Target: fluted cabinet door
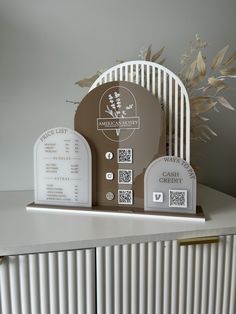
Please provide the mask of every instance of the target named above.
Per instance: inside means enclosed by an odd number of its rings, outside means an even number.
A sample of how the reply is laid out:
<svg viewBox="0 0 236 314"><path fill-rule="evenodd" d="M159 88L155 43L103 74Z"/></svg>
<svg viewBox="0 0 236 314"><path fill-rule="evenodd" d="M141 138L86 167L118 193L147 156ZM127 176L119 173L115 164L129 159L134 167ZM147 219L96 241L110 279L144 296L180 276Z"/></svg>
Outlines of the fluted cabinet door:
<svg viewBox="0 0 236 314"><path fill-rule="evenodd" d="M12 256L5 257L0 266L0 314L95 314L95 253L94 249L88 249L86 250L69 251L46 253Z"/></svg>
<svg viewBox="0 0 236 314"><path fill-rule="evenodd" d="M167 241L102 247L96 248L97 296L97 314L201 314L236 314L236 235L220 236L218 243L179 246L178 241Z"/></svg>

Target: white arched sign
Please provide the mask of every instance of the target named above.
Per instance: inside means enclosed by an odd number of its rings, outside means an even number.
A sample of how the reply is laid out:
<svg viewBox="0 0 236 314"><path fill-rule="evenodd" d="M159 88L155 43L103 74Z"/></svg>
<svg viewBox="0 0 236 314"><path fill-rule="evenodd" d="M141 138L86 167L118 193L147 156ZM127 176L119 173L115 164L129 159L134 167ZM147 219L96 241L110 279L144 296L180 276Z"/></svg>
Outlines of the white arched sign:
<svg viewBox="0 0 236 314"><path fill-rule="evenodd" d="M60 127L50 129L41 134L37 140L34 147L34 168L35 204L59 205L64 206L78 206L91 207L91 153L90 147L84 137L77 132L68 128Z"/></svg>
<svg viewBox="0 0 236 314"><path fill-rule="evenodd" d="M179 213L185 213L196 214L196 176L192 166L184 160L178 157L170 156L163 156L153 161L148 167L145 173L144 182L144 202L145 210L152 211Z"/></svg>

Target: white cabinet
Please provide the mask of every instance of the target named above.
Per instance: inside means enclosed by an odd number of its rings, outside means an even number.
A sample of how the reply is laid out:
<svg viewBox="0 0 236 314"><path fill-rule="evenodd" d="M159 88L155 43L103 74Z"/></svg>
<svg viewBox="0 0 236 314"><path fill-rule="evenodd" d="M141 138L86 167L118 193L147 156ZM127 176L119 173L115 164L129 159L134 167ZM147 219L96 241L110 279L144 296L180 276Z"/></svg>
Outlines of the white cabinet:
<svg viewBox="0 0 236 314"><path fill-rule="evenodd" d="M236 235L218 236L218 243L185 245L180 241L165 241L109 246L83 250L11 256L5 257L0 266L0 293L1 297L0 308L0 314L142 314L236 314Z"/></svg>
<svg viewBox="0 0 236 314"><path fill-rule="evenodd" d="M218 243L182 245L186 241L162 241L99 247L91 249L22 255L5 257L0 265L0 314L7 314L147 314L236 314L236 235L218 236ZM199 238L201 242L207 242L205 238Z"/></svg>
<svg viewBox="0 0 236 314"><path fill-rule="evenodd" d="M190 245L181 246L179 241L168 241L101 247L96 249L97 285L97 314L104 314L189 314L236 314L236 236L230 235L228 236L220 236L218 243Z"/></svg>
<svg viewBox="0 0 236 314"><path fill-rule="evenodd" d="M60 252L46 253L12 256L5 257L0 266L0 292L1 296L0 309L0 314L95 314L95 253L93 249L69 251Z"/></svg>
<svg viewBox="0 0 236 314"><path fill-rule="evenodd" d="M198 189L200 202L205 211L207 218L206 222L146 218L112 215L80 214L75 211L69 212L30 212L25 210L25 206L32 197L32 192L0 192L0 257L4 256L0 266L0 314L203 314L236 314L236 199L201 185ZM188 238L195 238L200 244L193 245L182 240ZM215 237L217 243L209 243L209 237Z"/></svg>

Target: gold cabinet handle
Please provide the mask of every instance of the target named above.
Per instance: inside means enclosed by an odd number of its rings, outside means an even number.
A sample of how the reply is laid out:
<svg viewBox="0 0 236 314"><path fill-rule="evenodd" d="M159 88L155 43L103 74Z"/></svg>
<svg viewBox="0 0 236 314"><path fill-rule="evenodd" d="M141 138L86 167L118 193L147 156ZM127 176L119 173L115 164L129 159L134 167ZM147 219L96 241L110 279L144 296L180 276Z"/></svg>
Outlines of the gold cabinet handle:
<svg viewBox="0 0 236 314"><path fill-rule="evenodd" d="M220 240L221 239L217 236L210 236L208 237L202 237L192 238L180 239L178 242L180 246L196 245L199 244L207 244L218 243Z"/></svg>

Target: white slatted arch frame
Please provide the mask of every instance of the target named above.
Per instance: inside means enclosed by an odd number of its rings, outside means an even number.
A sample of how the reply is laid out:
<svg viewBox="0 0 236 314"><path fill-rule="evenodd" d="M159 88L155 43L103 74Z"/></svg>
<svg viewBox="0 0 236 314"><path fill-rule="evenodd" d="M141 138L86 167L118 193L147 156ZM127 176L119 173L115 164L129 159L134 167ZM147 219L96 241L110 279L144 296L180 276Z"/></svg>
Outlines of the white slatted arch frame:
<svg viewBox="0 0 236 314"><path fill-rule="evenodd" d="M100 85L109 82L118 80L132 82L140 85L144 87L156 97L157 97L165 112L166 116L166 133L168 140L168 155L180 157L184 159L188 162L190 162L190 107L189 98L185 87L183 83L177 75L162 65L147 61L138 60L140 61L130 61L119 64L109 69L100 75L90 88L90 91Z"/></svg>

